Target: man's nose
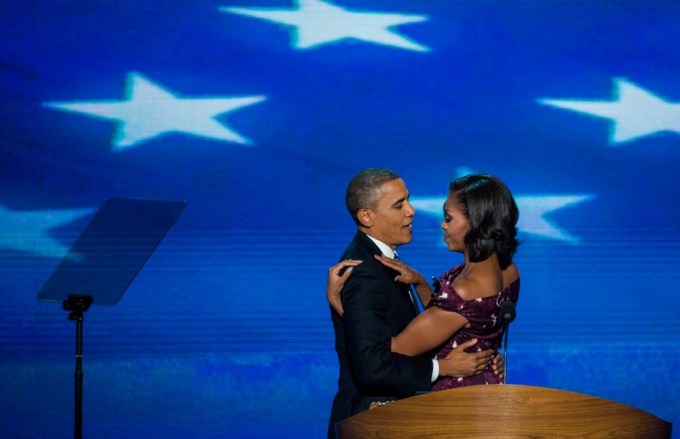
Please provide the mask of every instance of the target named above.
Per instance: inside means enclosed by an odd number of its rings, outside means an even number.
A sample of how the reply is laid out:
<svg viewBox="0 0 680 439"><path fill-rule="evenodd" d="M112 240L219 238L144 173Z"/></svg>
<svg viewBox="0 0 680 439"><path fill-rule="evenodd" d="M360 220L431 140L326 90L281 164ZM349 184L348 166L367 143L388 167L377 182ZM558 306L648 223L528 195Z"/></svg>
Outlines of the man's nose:
<svg viewBox="0 0 680 439"><path fill-rule="evenodd" d="M408 202L407 203L407 215L409 216L413 216L417 213L416 212L412 205Z"/></svg>

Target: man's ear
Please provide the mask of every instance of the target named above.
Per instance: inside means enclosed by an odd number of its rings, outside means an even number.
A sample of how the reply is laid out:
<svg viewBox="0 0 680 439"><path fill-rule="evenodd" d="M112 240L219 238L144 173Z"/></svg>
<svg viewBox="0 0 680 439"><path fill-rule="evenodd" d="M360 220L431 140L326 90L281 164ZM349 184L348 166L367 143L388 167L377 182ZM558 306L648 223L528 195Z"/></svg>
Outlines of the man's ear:
<svg viewBox="0 0 680 439"><path fill-rule="evenodd" d="M372 216L369 210L370 209L360 209L357 213L357 217L362 226L365 227L369 228L372 226L373 222Z"/></svg>

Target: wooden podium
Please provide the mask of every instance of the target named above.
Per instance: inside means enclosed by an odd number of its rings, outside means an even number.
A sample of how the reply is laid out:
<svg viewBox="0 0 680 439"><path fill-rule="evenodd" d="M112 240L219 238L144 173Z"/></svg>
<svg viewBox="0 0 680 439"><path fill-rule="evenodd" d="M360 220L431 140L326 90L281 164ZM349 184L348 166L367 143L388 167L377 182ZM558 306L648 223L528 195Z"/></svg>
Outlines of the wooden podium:
<svg viewBox="0 0 680 439"><path fill-rule="evenodd" d="M670 439L672 425L642 410L608 400L578 393L547 388L518 385L477 385L420 395L393 402L358 414L335 425L340 438L476 438L583 438Z"/></svg>

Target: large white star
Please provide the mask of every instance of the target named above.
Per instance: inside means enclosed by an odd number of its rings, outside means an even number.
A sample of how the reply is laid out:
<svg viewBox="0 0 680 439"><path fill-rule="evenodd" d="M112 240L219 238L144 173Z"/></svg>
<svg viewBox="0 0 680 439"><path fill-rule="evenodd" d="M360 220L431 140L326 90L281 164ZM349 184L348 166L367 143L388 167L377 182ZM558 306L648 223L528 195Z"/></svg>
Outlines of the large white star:
<svg viewBox="0 0 680 439"><path fill-rule="evenodd" d="M514 197L520 213L517 226L520 232L572 243L576 243L580 240L557 226L546 217L548 213L592 199L593 195L519 195ZM413 197L410 201L416 211L439 218L443 218L443 206L447 197Z"/></svg>
<svg viewBox="0 0 680 439"><path fill-rule="evenodd" d="M610 144L621 143L660 132L665 131L672 131L680 133L680 104L669 102L634 84L623 79L614 79L614 90L615 100L609 101L538 99L540 103L612 120L609 139Z"/></svg>
<svg viewBox="0 0 680 439"><path fill-rule="evenodd" d="M0 205L0 248L21 251L47 257L61 258L67 253L68 248L50 236L49 230L62 226L86 215L93 213L94 209L51 210L29 211L13 211Z"/></svg>
<svg viewBox="0 0 680 439"><path fill-rule="evenodd" d="M45 106L55 109L81 113L94 117L120 121L113 140L114 149L125 149L158 136L172 132L181 132L218 140L247 144L251 142L218 121L216 117L262 101L264 96L231 97L227 98L182 98L164 89L138 73L132 72L127 77L126 100L114 101L46 102Z"/></svg>
<svg viewBox="0 0 680 439"><path fill-rule="evenodd" d="M390 46L413 51L428 52L430 49L407 38L390 28L403 24L426 21L428 16L369 12L356 12L336 6L328 2L320 0L296 0L296 8L292 9L221 7L220 11L248 16L294 27L292 38L292 47L298 49L310 49L333 42L351 39Z"/></svg>

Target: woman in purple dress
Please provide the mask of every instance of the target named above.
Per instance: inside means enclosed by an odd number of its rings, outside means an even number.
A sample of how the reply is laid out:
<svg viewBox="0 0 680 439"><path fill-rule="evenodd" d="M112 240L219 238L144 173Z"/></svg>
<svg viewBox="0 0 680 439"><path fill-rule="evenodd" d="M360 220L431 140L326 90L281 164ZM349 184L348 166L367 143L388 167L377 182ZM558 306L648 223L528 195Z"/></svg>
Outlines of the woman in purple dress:
<svg viewBox="0 0 680 439"><path fill-rule="evenodd" d="M421 274L399 261L380 255L374 256L385 265L400 273L394 280L413 285L426 309L392 340L392 351L412 356L436 350L436 358L444 358L456 347L473 339L478 342L467 351L493 349L497 353L502 341L502 326L499 321L499 307L505 301L517 302L519 291L519 272L512 260L518 244L516 240L518 209L510 191L500 179L487 175L472 174L450 182L448 197L444 205L443 238L449 250L463 254L464 262L440 276L441 290L436 294ZM433 385L433 391L478 384L501 384L502 377L495 374L490 364L482 373L464 378L440 377ZM361 263L349 260L341 262L330 269L327 288L327 297L332 306L341 314L340 291L351 270L343 270Z"/></svg>

